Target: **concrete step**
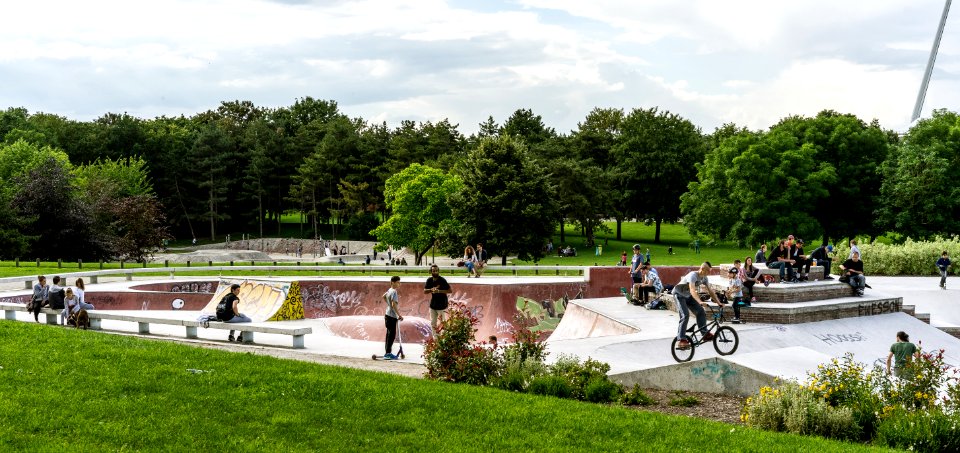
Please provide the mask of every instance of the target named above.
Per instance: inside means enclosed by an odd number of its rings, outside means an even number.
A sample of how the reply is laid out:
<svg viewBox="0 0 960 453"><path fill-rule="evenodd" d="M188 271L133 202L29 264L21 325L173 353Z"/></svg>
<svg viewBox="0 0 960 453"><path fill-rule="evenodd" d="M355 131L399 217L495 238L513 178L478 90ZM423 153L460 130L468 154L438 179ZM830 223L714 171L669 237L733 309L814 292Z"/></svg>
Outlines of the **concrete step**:
<svg viewBox="0 0 960 453"><path fill-rule="evenodd" d="M919 320L922 321L927 324L930 324L931 315L928 313L915 313L913 316Z"/></svg>
<svg viewBox="0 0 960 453"><path fill-rule="evenodd" d="M940 326L942 327L938 327L938 329L954 337L959 338L960 338L960 327L952 326Z"/></svg>

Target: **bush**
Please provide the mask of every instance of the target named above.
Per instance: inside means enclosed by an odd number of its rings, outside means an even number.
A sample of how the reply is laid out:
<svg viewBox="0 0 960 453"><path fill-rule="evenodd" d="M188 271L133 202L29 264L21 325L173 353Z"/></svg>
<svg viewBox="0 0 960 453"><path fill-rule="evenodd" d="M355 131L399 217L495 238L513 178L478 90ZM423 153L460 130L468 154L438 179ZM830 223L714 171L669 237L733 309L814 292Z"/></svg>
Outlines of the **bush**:
<svg viewBox="0 0 960 453"><path fill-rule="evenodd" d="M669 400L668 405L672 406L685 407L692 407L700 404L699 399L694 396L683 396L682 392L676 391L674 397Z"/></svg>
<svg viewBox="0 0 960 453"><path fill-rule="evenodd" d="M588 383L595 379L608 380L606 373L610 370L610 365L589 358L581 364L578 358L568 355L561 355L551 369L552 374L566 379L570 386L573 392L572 397L579 400L586 400L585 390Z"/></svg>
<svg viewBox="0 0 960 453"><path fill-rule="evenodd" d="M937 403L937 395L939 391L948 381L955 382L947 373L948 368L943 359L944 349L930 353L921 353L920 358L915 358L908 363L904 370L904 378L893 380L887 388L886 396L888 400L888 405L901 407L907 410L928 410L934 408Z"/></svg>
<svg viewBox="0 0 960 453"><path fill-rule="evenodd" d="M562 398L570 398L573 394L573 390L567 380L562 377L554 375L544 375L533 379L527 388L528 392L534 394L552 396Z"/></svg>
<svg viewBox="0 0 960 453"><path fill-rule="evenodd" d="M822 398L832 407L845 407L850 409L855 422L860 429L861 435L864 440L872 438L879 420L879 416L884 405L878 390L887 385L888 379L884 371L880 367L875 367L869 372L864 373L865 365L854 361L852 353L846 353L842 359L833 358L829 364L819 364L817 371L809 375L810 379L808 387L814 394Z"/></svg>
<svg viewBox="0 0 960 453"><path fill-rule="evenodd" d="M628 405L633 405L646 406L655 404L656 402L641 389L638 384L635 384L631 390L622 394L620 400L621 404Z"/></svg>
<svg viewBox="0 0 960 453"><path fill-rule="evenodd" d="M485 385L498 376L503 366L500 357L493 350L477 345L472 347L470 343L474 338L478 319L468 310L461 307L455 307L448 310L448 317L439 327L435 336L427 341L424 352L425 364L428 370L427 377L431 379L480 385Z"/></svg>
<svg viewBox="0 0 960 453"><path fill-rule="evenodd" d="M494 380L493 385L497 387L505 390L521 392L526 391L528 386L536 378L548 374L548 367L541 361L530 359L522 361L514 360L505 360L503 369L499 377Z"/></svg>
<svg viewBox="0 0 960 453"><path fill-rule="evenodd" d="M623 392L622 387L618 384L610 381L605 376L602 378L596 378L592 379L588 382L584 390L585 400L595 403L608 403L617 400Z"/></svg>
<svg viewBox="0 0 960 453"><path fill-rule="evenodd" d="M868 281L870 275L940 275L935 263L943 251L947 250L951 256L960 256L960 237L955 236L949 239L939 238L929 241L915 241L908 238L903 244L894 245L877 242L859 244ZM836 258L833 262L833 273L838 273L838 267L847 257L850 249L849 244L836 244ZM960 266L951 266L950 273L957 274Z"/></svg>
<svg viewBox="0 0 960 453"><path fill-rule="evenodd" d="M879 426L874 443L906 450L925 452L960 451L960 413L947 414L939 409L919 412L912 412L899 408L890 413Z"/></svg>
<svg viewBox="0 0 960 453"><path fill-rule="evenodd" d="M546 345L539 341L539 334L531 330L531 327L536 325L537 321L531 317L523 313L518 313L514 318L514 322L512 325L511 334L514 338L514 342L504 347L503 355L507 362L524 362L531 360L539 362L543 362L546 357Z"/></svg>
<svg viewBox="0 0 960 453"><path fill-rule="evenodd" d="M817 435L839 439L856 439L861 431L854 420L852 410L845 407L836 408L831 406L808 386L802 386L794 382L788 382L776 388L762 387L758 394L747 399L741 418L745 425L762 429L808 435Z"/></svg>

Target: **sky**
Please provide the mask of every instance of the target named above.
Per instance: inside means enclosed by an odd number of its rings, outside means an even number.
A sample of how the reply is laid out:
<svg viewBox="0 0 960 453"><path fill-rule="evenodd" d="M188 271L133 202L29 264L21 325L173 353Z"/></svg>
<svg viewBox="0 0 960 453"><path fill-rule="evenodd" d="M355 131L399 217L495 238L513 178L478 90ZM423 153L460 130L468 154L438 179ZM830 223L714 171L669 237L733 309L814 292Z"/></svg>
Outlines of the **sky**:
<svg viewBox="0 0 960 453"><path fill-rule="evenodd" d="M67 1L33 0L5 3L0 31L0 108L19 107L88 122L107 113L126 113L142 118L191 115L216 108L223 101L242 100L267 108L286 107L305 97L334 100L344 114L395 127L403 120L434 121L449 119L467 136L491 115L501 125L516 109L530 109L560 133L572 132L593 108L660 108L685 117L708 134L724 123L765 130L788 115L812 116L825 109L854 114L866 121L877 119L884 128L906 132L944 4L941 0L674 1L562 0L471 1L416 0L368 1L261 0ZM933 108L960 109L960 12L955 4L945 29L922 117L929 117Z"/></svg>

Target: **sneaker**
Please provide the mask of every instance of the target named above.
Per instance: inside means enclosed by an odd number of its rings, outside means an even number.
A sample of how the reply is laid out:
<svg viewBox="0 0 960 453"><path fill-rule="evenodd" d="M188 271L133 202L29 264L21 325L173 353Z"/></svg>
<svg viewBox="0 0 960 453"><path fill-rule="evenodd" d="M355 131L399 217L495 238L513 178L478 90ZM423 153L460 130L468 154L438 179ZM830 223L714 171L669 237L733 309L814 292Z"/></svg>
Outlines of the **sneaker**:
<svg viewBox="0 0 960 453"><path fill-rule="evenodd" d="M388 353L383 355L383 359L388 360L396 360L397 358L394 354L390 353Z"/></svg>
<svg viewBox="0 0 960 453"><path fill-rule="evenodd" d="M715 337L715 335L713 333L709 332L702 337L702 342L707 342L712 341Z"/></svg>
<svg viewBox="0 0 960 453"><path fill-rule="evenodd" d="M828 275L829 276L824 277L824 280L834 280L834 278Z"/></svg>
<svg viewBox="0 0 960 453"><path fill-rule="evenodd" d="M242 334L238 334L236 338L236 340L238 343L242 343L243 342L243 338Z"/></svg>
<svg viewBox="0 0 960 453"><path fill-rule="evenodd" d="M740 324L741 322L740 318L733 318L732 323L735 324Z"/></svg>
<svg viewBox="0 0 960 453"><path fill-rule="evenodd" d="M232 334L228 336L228 341L231 342L235 341L235 338Z"/></svg>
<svg viewBox="0 0 960 453"><path fill-rule="evenodd" d="M685 350L690 349L691 345L689 341L685 339L682 339L678 341L676 348L678 350Z"/></svg>

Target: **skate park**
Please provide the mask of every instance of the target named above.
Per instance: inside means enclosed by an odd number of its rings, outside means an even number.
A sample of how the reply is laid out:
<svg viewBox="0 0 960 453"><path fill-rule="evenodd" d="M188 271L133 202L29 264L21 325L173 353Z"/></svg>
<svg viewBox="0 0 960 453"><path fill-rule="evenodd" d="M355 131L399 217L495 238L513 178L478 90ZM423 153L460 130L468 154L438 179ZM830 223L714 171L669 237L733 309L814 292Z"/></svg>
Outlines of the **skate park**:
<svg viewBox="0 0 960 453"><path fill-rule="evenodd" d="M538 322L533 328L547 344L550 361L564 354L603 361L611 365L610 377L623 384L671 390L692 390L746 396L777 378L803 380L817 365L850 353L858 362L882 365L897 331L904 330L927 351L943 349L947 365L960 366L960 309L956 308L953 290L940 291L934 277L870 277L871 289L862 297L851 296L849 286L835 281L819 280L801 284L776 284L756 288L759 302L743 311L744 324L734 325L740 344L734 354L720 357L708 344L697 348L691 362L677 363L670 354L670 345L677 331L678 315L670 302L667 310L651 310L629 304L618 292L627 283L623 267L585 267L573 275L512 276L490 275L480 279L466 278L455 266L440 269L452 286L451 303L464 306L478 318L476 341L485 341L492 334L502 343L510 341L511 321L521 311ZM195 320L202 313L208 313L232 282L241 284L241 310L254 319L242 348L289 357L328 357L366 359L382 350L384 327L380 296L389 283L389 276L258 277L175 277L140 277L131 272L125 276L99 277L95 271L81 273L98 282L87 287L87 300L96 306L94 328L108 332L211 345L226 343L226 325L212 329ZM393 269L401 274L401 337L406 359L391 364L414 376L422 367L423 344L431 334L426 296L421 293L427 269L413 266ZM8 321L35 322L23 308L29 296L29 278L3 278L0 304ZM665 282L675 282L691 267L662 267L660 272ZM721 267L714 267L710 284L722 287ZM47 311L40 321L58 325L57 316ZM68 283L77 276L65 273Z"/></svg>

